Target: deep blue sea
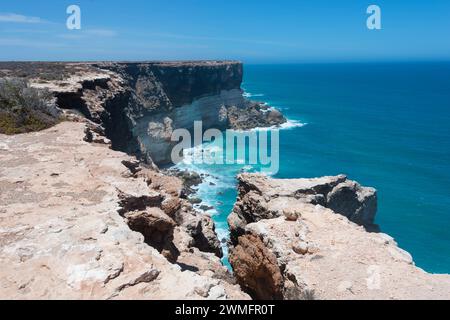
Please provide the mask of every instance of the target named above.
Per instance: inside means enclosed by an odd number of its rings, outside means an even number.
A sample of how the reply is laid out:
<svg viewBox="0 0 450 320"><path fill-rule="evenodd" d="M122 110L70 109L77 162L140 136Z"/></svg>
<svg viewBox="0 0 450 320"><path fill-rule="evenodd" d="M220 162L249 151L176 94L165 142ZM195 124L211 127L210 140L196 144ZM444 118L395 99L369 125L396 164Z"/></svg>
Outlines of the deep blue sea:
<svg viewBox="0 0 450 320"><path fill-rule="evenodd" d="M261 65L245 65L243 88L251 99L265 102L280 109L291 122L291 126L280 131L280 171L274 177L284 178L313 177L343 173L366 186L372 186L378 189L378 210L376 222L381 226L382 231L394 237L400 246L411 253L417 265L431 273L450 273L450 63L409 63L385 63ZM199 189L199 195L216 208L211 211L221 237L227 237L226 218L231 211L236 198L235 177L239 171L254 169L243 165L224 166L190 165L194 169L212 175Z"/></svg>

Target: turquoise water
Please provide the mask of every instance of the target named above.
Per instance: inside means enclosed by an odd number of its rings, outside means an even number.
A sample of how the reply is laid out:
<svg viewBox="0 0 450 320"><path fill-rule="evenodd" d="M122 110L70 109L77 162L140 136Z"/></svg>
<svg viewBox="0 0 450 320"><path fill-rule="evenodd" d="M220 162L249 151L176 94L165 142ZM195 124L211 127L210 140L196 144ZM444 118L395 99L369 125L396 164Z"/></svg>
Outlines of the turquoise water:
<svg viewBox="0 0 450 320"><path fill-rule="evenodd" d="M376 63L370 64L245 65L245 78L243 87L252 99L263 101L282 110L293 123L288 129L280 130L280 172L274 176L279 178L312 177L344 173L363 184L377 188L379 193L379 206L377 221L383 231L394 237L400 246L412 254L418 266L432 273L450 273L450 63ZM226 218L231 211L236 197L235 176L242 169L243 165L224 166L192 165L196 169L211 175L199 190L200 196L216 208L212 211L221 237L226 237ZM250 165L243 170L255 170Z"/></svg>

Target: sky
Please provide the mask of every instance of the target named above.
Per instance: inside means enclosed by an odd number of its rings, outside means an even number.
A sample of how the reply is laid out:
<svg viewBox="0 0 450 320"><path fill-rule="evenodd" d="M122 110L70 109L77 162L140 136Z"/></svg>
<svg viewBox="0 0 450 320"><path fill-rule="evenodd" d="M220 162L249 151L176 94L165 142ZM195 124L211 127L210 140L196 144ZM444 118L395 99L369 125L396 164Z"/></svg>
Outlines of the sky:
<svg viewBox="0 0 450 320"><path fill-rule="evenodd" d="M163 60L234 59L252 63L281 62L308 62L446 60L450 60L450 0L342 0L338 1L316 0L129 0L108 1L104 0L42 0L38 1L22 0L2 0L0 4L0 61L25 60L61 60L65 61L86 60ZM366 25L367 7L373 3L381 8L381 30L369 30ZM81 30L69 30L66 26L67 15L66 10L69 5L78 5L81 10Z"/></svg>

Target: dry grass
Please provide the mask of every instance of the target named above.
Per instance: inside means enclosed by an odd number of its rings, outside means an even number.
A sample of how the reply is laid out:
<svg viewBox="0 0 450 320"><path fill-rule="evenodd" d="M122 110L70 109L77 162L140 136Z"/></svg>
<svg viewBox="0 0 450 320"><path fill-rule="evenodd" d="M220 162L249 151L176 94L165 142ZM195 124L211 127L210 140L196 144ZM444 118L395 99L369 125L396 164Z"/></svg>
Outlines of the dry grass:
<svg viewBox="0 0 450 320"><path fill-rule="evenodd" d="M0 62L0 77L11 77L29 79L38 79L43 82L58 80L63 80L81 70L86 68L86 66L67 63L55 62Z"/></svg>

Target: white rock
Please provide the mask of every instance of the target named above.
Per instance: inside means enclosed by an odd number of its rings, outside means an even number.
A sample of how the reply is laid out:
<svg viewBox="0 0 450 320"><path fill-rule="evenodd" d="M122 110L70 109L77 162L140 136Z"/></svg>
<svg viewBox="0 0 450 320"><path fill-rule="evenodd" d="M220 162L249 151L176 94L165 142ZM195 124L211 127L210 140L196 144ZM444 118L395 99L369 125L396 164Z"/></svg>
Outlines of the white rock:
<svg viewBox="0 0 450 320"><path fill-rule="evenodd" d="M293 244L293 247L292 247L294 251L295 252L299 254L306 255L304 254L308 253L308 243L303 241L299 241L299 242Z"/></svg>
<svg viewBox="0 0 450 320"><path fill-rule="evenodd" d="M301 214L296 209L290 208L285 208L284 210L283 208L283 213L287 221L297 221Z"/></svg>

